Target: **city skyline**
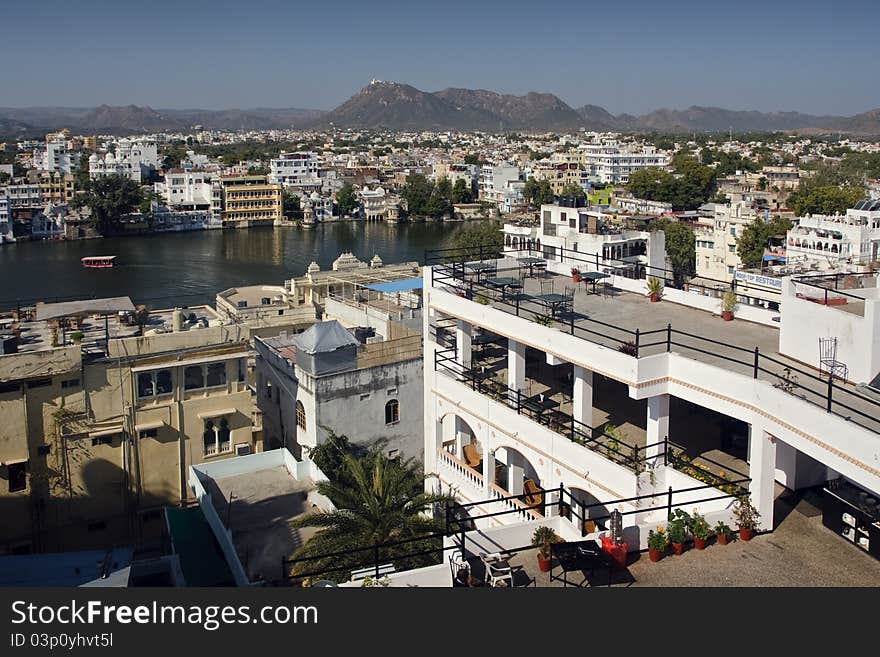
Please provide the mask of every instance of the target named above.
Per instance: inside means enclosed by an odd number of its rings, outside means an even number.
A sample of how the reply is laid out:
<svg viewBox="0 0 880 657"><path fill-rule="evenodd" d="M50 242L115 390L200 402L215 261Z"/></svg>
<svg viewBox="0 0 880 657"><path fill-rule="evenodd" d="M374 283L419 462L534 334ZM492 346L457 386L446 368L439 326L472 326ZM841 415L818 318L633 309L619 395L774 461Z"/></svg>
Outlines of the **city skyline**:
<svg viewBox="0 0 880 657"><path fill-rule="evenodd" d="M441 12L389 2L363 6L347 2L330 7L298 6L261 0L243 9L224 0L175 7L159 2L147 16L133 7L94 2L72 6L50 1L39 9L18 5L7 9L7 18L18 27L0 45L0 57L27 63L0 71L0 86L10 91L0 105L13 107L46 106L146 105L159 109L289 107L330 110L375 78L405 83L429 92L451 87L488 89L502 94L553 93L573 107L594 103L614 113L640 114L662 108L681 109L696 105L764 111L797 111L811 114L851 115L880 107L880 98L869 81L879 51L873 31L880 8L861 0L837 3L834 22L815 21L819 3L741 3L733 15L730 9L680 2L678 11L641 2L628 5L626 20L609 7L555 6L546 16L527 3L472 7L453 1ZM65 44L61 62L56 48L35 48L38 42ZM235 11L235 20L216 20Z"/></svg>

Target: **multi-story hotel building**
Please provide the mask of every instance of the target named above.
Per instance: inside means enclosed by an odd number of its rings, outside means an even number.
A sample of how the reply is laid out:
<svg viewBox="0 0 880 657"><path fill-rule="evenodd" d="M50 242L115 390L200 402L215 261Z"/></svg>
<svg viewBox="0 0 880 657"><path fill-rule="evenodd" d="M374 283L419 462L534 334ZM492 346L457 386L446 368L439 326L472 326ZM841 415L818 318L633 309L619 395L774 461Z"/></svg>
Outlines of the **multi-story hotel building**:
<svg viewBox="0 0 880 657"><path fill-rule="evenodd" d="M221 178L222 192L222 219L224 226L244 227L262 225L272 225L283 218L282 185L268 183L265 175L234 175Z"/></svg>
<svg viewBox="0 0 880 657"><path fill-rule="evenodd" d="M866 263L880 260L880 200L869 199L860 202L853 208L847 210L844 215L815 215L803 217L796 220L796 225L786 234L788 261L802 260L817 263L825 268L833 268L845 263Z"/></svg>
<svg viewBox="0 0 880 657"><path fill-rule="evenodd" d="M308 151L296 152L281 153L278 158L270 160L270 167L269 182L286 186L316 185L320 184L319 175L319 160L316 153Z"/></svg>

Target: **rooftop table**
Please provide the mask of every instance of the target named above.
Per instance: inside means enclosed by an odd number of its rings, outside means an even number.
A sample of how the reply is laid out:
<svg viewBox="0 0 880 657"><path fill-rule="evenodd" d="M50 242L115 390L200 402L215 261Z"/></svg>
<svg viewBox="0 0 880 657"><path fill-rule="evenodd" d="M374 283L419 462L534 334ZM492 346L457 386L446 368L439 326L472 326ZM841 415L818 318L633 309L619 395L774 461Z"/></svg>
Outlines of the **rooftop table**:
<svg viewBox="0 0 880 657"><path fill-rule="evenodd" d="M564 586L568 585L567 576L569 572L589 572L591 576L597 568L609 569L609 584L610 582L610 567L602 552L598 543L594 539L575 542L564 542L551 545L551 558L555 557L562 572L562 577L554 576L551 564L550 579L563 580ZM588 577L585 575L579 586L588 581Z"/></svg>
<svg viewBox="0 0 880 657"><path fill-rule="evenodd" d="M588 272L584 272L580 274L580 279L586 283L592 283L593 287L593 293L596 293L596 288L597 282L601 280L609 277L609 275L605 273L596 271L592 271Z"/></svg>
<svg viewBox="0 0 880 657"><path fill-rule="evenodd" d="M571 301L571 297L563 294L555 293L548 293L533 296L532 299L549 308L553 317L555 318L560 307L570 301Z"/></svg>
<svg viewBox="0 0 880 657"><path fill-rule="evenodd" d="M489 278L484 282L489 286L496 289L500 288L502 292L502 300L506 299L506 293L508 288L518 289L522 289L523 285L519 279L512 277L496 277L492 278Z"/></svg>
<svg viewBox="0 0 880 657"><path fill-rule="evenodd" d="M528 267L529 272L529 276L533 276L535 267L542 268L546 268L546 261L542 258L530 256L523 257L520 257L516 259L520 265Z"/></svg>

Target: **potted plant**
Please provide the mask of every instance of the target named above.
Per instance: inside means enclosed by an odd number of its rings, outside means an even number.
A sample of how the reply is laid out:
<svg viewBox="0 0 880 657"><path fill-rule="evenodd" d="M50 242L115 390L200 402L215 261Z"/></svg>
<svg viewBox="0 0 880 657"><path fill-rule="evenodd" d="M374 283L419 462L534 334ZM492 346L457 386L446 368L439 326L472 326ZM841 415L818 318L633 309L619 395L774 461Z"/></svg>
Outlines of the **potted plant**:
<svg viewBox="0 0 880 657"><path fill-rule="evenodd" d="M656 562L660 560L669 543L668 537L665 531L662 527L657 527L657 530L649 530L648 539L649 558L651 562Z"/></svg>
<svg viewBox="0 0 880 657"><path fill-rule="evenodd" d="M540 526L535 531L532 538L532 546L538 548L538 564L540 572L549 572L551 559L551 545L563 541L552 528L545 526Z"/></svg>
<svg viewBox="0 0 880 657"><path fill-rule="evenodd" d="M580 270L576 267L572 267L571 270L572 279L574 283L578 283L581 281L581 277Z"/></svg>
<svg viewBox="0 0 880 657"><path fill-rule="evenodd" d="M691 517L691 525L690 530L694 538L694 549L701 550L705 548L708 540L711 536L713 532L711 527L704 517L695 511Z"/></svg>
<svg viewBox="0 0 880 657"><path fill-rule="evenodd" d="M722 319L725 321L731 321L733 318L733 311L737 303L737 298L736 293L732 290L728 290L723 294L721 302L722 313Z"/></svg>
<svg viewBox="0 0 880 657"><path fill-rule="evenodd" d="M748 495L746 495L738 499L734 507L733 512L737 522L739 533L739 538L744 541L749 541L752 537L758 525L760 514L752 504Z"/></svg>
<svg viewBox="0 0 880 657"><path fill-rule="evenodd" d="M731 528L727 524L720 520L716 525L714 529L717 539L718 544L722 545L726 545L729 543L731 532Z"/></svg>
<svg viewBox="0 0 880 657"><path fill-rule="evenodd" d="M76 344L80 344L84 338L84 334L80 331L76 331L71 333L69 337L70 337L72 341Z"/></svg>
<svg viewBox="0 0 880 657"><path fill-rule="evenodd" d="M663 287L662 281L656 277L649 277L647 280L647 285L648 295L652 303L659 301L662 295Z"/></svg>
<svg viewBox="0 0 880 657"><path fill-rule="evenodd" d="M690 522L690 516L678 508L674 513L670 515L667 530L668 537L673 549L674 554L681 555L688 537L688 526Z"/></svg>

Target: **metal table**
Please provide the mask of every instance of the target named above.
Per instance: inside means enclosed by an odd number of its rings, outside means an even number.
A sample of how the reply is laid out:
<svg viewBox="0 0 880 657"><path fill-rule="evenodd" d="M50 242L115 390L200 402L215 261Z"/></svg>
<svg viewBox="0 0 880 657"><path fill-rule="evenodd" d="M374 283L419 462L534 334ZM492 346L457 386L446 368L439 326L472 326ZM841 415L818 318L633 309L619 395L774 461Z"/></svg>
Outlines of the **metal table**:
<svg viewBox="0 0 880 657"><path fill-rule="evenodd" d="M557 565L562 569L562 577L553 574L553 565L551 565L550 580L561 580L567 588L568 583L567 576L569 572L589 572L591 576L599 568L608 569L609 575L608 581L610 586L610 566L604 556L598 543L594 540L587 540L583 541L551 544L551 559L555 557ZM586 574L578 586L582 586L589 578Z"/></svg>
<svg viewBox="0 0 880 657"><path fill-rule="evenodd" d="M592 283L593 287L593 293L596 294L596 288L598 281L609 277L609 275L601 272L594 272L585 272L580 274L581 281L584 281L585 285L588 283Z"/></svg>
<svg viewBox="0 0 880 657"><path fill-rule="evenodd" d="M542 258L540 258L529 256L521 257L516 259L520 265L528 267L530 277L534 275L534 267L542 268L546 268L546 261Z"/></svg>
<svg viewBox="0 0 880 657"><path fill-rule="evenodd" d="M511 277L495 277L493 278L488 278L485 282L487 285L495 289L501 289L502 293L502 300L506 300L506 293L508 289L522 289L523 286L519 279Z"/></svg>

